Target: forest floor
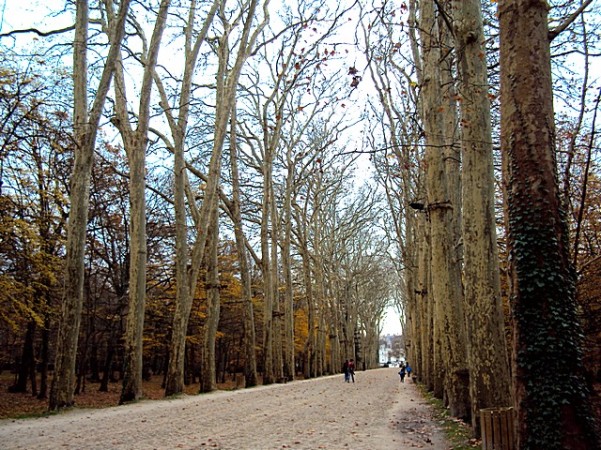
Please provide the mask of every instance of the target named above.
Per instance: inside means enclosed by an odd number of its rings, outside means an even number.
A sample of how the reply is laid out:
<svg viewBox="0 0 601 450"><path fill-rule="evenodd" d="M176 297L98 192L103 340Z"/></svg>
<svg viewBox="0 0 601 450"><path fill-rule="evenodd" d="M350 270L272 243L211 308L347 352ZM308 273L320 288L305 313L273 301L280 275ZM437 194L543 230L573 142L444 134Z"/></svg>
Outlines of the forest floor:
<svg viewBox="0 0 601 450"><path fill-rule="evenodd" d="M422 448L441 450L447 449L441 422L436 417L432 408L421 394L416 384L410 381L400 384L395 368L385 368L356 373L356 383L344 383L342 375L236 390L221 390L201 395L186 395L173 399L147 400L125 406L114 406L98 409L84 408L91 405L100 406L99 400L82 401L86 394L76 397L78 407L62 413L33 418L0 420L0 448L5 449L209 449L345 449L396 450ZM143 389L148 398L161 394L160 385L155 394L148 391L150 384ZM4 401L8 394L2 389L0 403L6 415ZM16 397L24 394L9 394Z"/></svg>

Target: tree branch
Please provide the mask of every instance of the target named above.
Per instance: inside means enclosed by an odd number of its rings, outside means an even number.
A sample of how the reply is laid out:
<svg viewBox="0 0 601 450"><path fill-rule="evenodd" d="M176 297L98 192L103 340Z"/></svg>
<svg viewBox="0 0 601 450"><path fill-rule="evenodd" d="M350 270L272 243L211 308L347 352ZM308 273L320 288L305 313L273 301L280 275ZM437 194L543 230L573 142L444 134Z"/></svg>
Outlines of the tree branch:
<svg viewBox="0 0 601 450"><path fill-rule="evenodd" d="M571 25L576 19L586 8L586 7L592 3L592 0L586 0L576 11L566 18L566 20L553 29L549 31L548 36L549 42L553 41L557 36Z"/></svg>
<svg viewBox="0 0 601 450"><path fill-rule="evenodd" d="M48 31L47 32L41 31L35 28L22 29L18 30L14 30L4 33L0 33L0 38L13 36L18 34L33 33L41 37L47 37L53 35L64 33L75 29L75 25L71 25L71 26L60 29Z"/></svg>

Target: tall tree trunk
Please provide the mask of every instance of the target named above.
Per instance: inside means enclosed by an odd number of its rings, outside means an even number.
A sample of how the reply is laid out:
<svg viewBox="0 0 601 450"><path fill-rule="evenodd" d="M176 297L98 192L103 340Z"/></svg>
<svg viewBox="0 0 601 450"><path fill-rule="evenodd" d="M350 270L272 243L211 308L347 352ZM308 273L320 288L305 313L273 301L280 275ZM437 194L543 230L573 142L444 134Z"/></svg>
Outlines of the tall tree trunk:
<svg viewBox="0 0 601 450"><path fill-rule="evenodd" d="M218 95L217 123L215 127L215 140L209 166L208 182L205 191L205 195L196 224L197 234L196 241L192 249L192 255L187 276L188 286L188 298L177 298L173 321L169 361L165 384L165 395L169 396L182 393L184 388L184 374L186 339L188 325L193 299L195 295L201 262L204 258L210 217L213 210L218 208L217 190L221 171L221 155L227 128L227 122L230 112L228 95L224 92L225 76L225 68L227 61L220 57L220 67ZM223 43L219 46L222 51L226 51ZM220 102L221 96L226 97Z"/></svg>
<svg viewBox="0 0 601 450"><path fill-rule="evenodd" d="M129 153L130 181L130 200L131 204L130 233L131 259L129 276L130 280L129 301L129 307L127 317L124 350L124 376L120 404L139 399L142 393L142 354L146 282L146 260L147 256L146 239L145 171L145 138L143 143L139 142Z"/></svg>
<svg viewBox="0 0 601 450"><path fill-rule="evenodd" d="M314 361L314 354L316 345L315 340L314 324L315 320L315 311L311 270L311 262L309 252L306 241L303 241L301 245L301 251L303 278L305 290L305 295L307 306L307 338L305 344L305 353L304 378L310 378L315 376ZM303 230L303 240L306 236L306 230Z"/></svg>
<svg viewBox="0 0 601 450"><path fill-rule="evenodd" d="M279 218L275 196L275 192L272 184L271 197L271 206L272 230L270 238L271 244L271 270L273 273L272 279L273 303L274 308L273 313L273 363L274 377L276 382L282 382L283 378L283 337L282 333L283 329L283 300L280 294L279 283L279 271L278 242L280 238L280 229Z"/></svg>
<svg viewBox="0 0 601 450"><path fill-rule="evenodd" d="M64 290L56 349L55 368L49 400L49 411L74 405L73 392L75 381L75 369L79 331L83 301L85 239L87 226L90 184L93 153L98 125L110 85L124 32L125 20L128 12L130 0L121 0L118 17L111 29L111 44L91 110L88 115L87 50L89 11L88 0L77 0L77 6L73 57L74 99L74 124L75 160L70 183L70 197L71 207L68 218Z"/></svg>
<svg viewBox="0 0 601 450"><path fill-rule="evenodd" d="M272 198L272 159L273 155L268 146L266 150L265 160L263 168L263 196L261 218L261 266L262 272L264 305L263 306L263 384L270 384L274 382L274 361L273 354L274 350L273 323L273 317L275 293L273 277L276 275L271 262L270 241L270 237L274 230L274 219L271 215L272 210L271 206Z"/></svg>
<svg viewBox="0 0 601 450"><path fill-rule="evenodd" d="M417 375L421 381L425 384L428 389L438 395L442 395L442 382L438 383L439 387L438 392L435 388L435 379L438 373L434 367L433 333L432 318L432 296L428 294L431 288L430 277L430 250L429 225L426 221L425 213L421 213L417 218L417 240L418 244L417 267L417 278L416 301L419 311L421 327L419 336L421 352L421 356L419 361L414 361L414 372L417 368Z"/></svg>
<svg viewBox="0 0 601 450"><path fill-rule="evenodd" d="M460 268L452 264L453 238L451 231L453 208L449 196L443 156L446 143L444 139L445 131L442 113L445 107L441 90L440 77L440 52L436 39L438 35L433 2L422 2L420 6L421 12L421 34L423 65L422 93L423 97L423 114L426 138L425 160L426 166L426 187L428 203L427 208L431 226L432 270L432 293L436 307L435 319L441 346L445 377L445 391L452 415L461 418L469 417L470 409L466 363L467 353L462 312L461 298L455 288L453 271Z"/></svg>
<svg viewBox="0 0 601 450"><path fill-rule="evenodd" d="M286 186L283 204L283 237L281 241L282 267L285 287L284 292L284 306L283 310L284 330L283 346L284 360L284 376L289 380L293 380L295 376L295 357L294 334L294 298L291 257L292 223L292 204L294 171L291 155L291 149L288 149L287 158L287 163L288 171L286 179Z"/></svg>
<svg viewBox="0 0 601 450"><path fill-rule="evenodd" d="M49 357L49 351L50 331L51 321L50 316L47 312L44 321L44 327L42 331L42 344L40 357L41 361L40 388L37 398L40 399L46 399L48 395L48 379Z"/></svg>
<svg viewBox="0 0 601 450"><path fill-rule="evenodd" d="M256 340L255 333L254 306L252 300L252 291L251 278L248 260L248 253L245 244L245 240L242 227L242 218L240 204L240 180L238 166L238 153L236 133L236 111L233 107L231 123L230 157L232 180L232 202L233 208L232 213L234 225L234 231L236 242L236 246L240 268L240 275L243 288L244 316L244 349L245 361L244 365L245 387L251 387L256 386L258 382L256 354L255 350Z"/></svg>
<svg viewBox="0 0 601 450"><path fill-rule="evenodd" d="M244 386L249 387L256 386L258 381L257 370L257 355L255 349L256 342L255 331L255 319L254 306L252 300L252 287L250 274L250 270L248 266L248 252L246 249L246 242L242 228L242 214L240 210L240 174L238 168L238 150L236 134L236 111L233 107L230 131L230 160L232 176L232 219L234 223L234 235L236 239L236 249L238 253L238 261L240 265L240 277L242 281L242 290L244 297L244 343Z"/></svg>
<svg viewBox="0 0 601 450"><path fill-rule="evenodd" d="M511 402L509 363L507 355L500 287L495 211L492 137L490 113L490 101L488 97L487 62L485 55L485 42L480 2L475 0L464 0L459 3L455 18L455 30L461 97L462 150L463 168L462 178L463 190L463 235L465 302L467 309L467 333L469 344L470 389L472 420L472 425L476 435L480 435L479 410L483 408L509 406Z"/></svg>
<svg viewBox="0 0 601 450"><path fill-rule="evenodd" d="M99 392L108 392L109 383L111 380L112 372L112 368L115 352L115 340L112 330L107 340L105 360L103 366L103 375L101 379L99 388Z"/></svg>
<svg viewBox="0 0 601 450"><path fill-rule="evenodd" d="M208 223L213 209L218 207L217 189L221 171L221 159L223 147L227 131L227 126L235 100L236 90L240 74L244 64L255 45L257 37L266 25L266 19L262 22L251 32L259 0L252 0L246 11L246 17L234 66L229 69L229 48L230 44L229 37L232 27L230 23L224 23L225 32L219 40L218 51L218 71L217 76L215 133L205 194L196 224L198 234L192 252L188 277L188 285L189 297L177 300L173 321L170 357L165 383L165 396L173 395L183 392L184 384L184 365L186 334L192 303L192 299L195 294L200 265L205 253ZM264 0L265 8L270 0ZM221 16L224 21L226 16Z"/></svg>
<svg viewBox="0 0 601 450"><path fill-rule="evenodd" d="M201 46L206 38L209 28L212 23L221 0L214 0L206 17L199 28L195 23L195 18L197 14L197 0L191 0L188 15L188 21L185 28L185 56L184 71L179 98L178 108L166 108L170 104L168 95L160 77L155 72L154 76L161 98L161 103L173 137L174 169L174 198L176 241L176 305L186 305L191 297L188 264L189 258L188 233L185 199L189 183L186 175L185 144L191 101L192 82ZM198 212L192 199L189 206L193 211L193 216L197 218ZM178 111L177 118L172 115L172 111Z"/></svg>
<svg viewBox="0 0 601 450"><path fill-rule="evenodd" d="M35 386L35 369L34 346L34 341L36 326L36 321L32 319L27 323L27 327L23 346L16 384L11 387L10 392L16 392L23 393L27 392L27 383L33 368L34 378L32 384L32 390ZM33 396L37 394L37 391L32 391Z"/></svg>
<svg viewBox="0 0 601 450"><path fill-rule="evenodd" d="M219 322L220 304L220 290L218 256L219 230L219 211L216 207L212 216L209 232L207 245L209 246L206 256L207 268L206 280L207 300L207 315L203 329L203 340L201 358L200 392L203 393L213 391L216 387L216 365L215 348L216 336Z"/></svg>
<svg viewBox="0 0 601 450"><path fill-rule="evenodd" d="M600 442L594 432L588 390L585 382L581 351L582 328L576 317L575 274L570 262L566 221L560 198L556 171L552 79L551 75L547 1L503 0L499 2L501 57L501 130L508 212L508 247L510 254L510 284L514 325L514 379L518 445L519 449L600 449Z"/></svg>
<svg viewBox="0 0 601 450"><path fill-rule="evenodd" d="M324 215L321 213L320 200L318 197L322 191L318 186L315 190L315 195L314 202L316 210L312 216L312 230L311 234L313 238L312 249L313 247L313 261L312 280L315 286L314 291L315 294L314 299L316 306L316 313L319 315L315 318L316 326L316 361L315 374L318 378L323 375L324 367L323 361L325 356L325 335L326 331L325 326L324 315L326 311L325 304L325 296L324 285L325 281L323 269L323 251L321 243L323 239L322 228L324 225L322 221ZM316 183L321 184L321 179Z"/></svg>
<svg viewBox="0 0 601 450"><path fill-rule="evenodd" d="M119 403L139 400L142 394L143 344L144 316L146 292L146 266L147 258L145 189L146 185L146 153L150 115L150 102L154 71L157 61L162 37L166 24L171 0L162 0L160 6L147 53L144 57L144 70L138 110L138 126L133 131L129 123L127 108L125 101L126 86L123 77L123 67L118 68L116 103L119 125L128 159L130 172L129 184L130 202L130 231L129 304L125 337L124 368L123 385Z"/></svg>

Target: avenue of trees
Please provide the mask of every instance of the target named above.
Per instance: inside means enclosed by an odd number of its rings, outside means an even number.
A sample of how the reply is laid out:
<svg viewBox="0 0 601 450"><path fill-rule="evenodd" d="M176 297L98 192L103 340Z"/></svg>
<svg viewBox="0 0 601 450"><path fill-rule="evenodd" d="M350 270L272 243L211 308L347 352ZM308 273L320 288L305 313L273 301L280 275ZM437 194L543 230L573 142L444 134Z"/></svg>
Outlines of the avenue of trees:
<svg viewBox="0 0 601 450"><path fill-rule="evenodd" d="M76 0L62 3L43 22L1 28L0 43L0 370L12 370L14 390L47 399L50 411L70 407L84 389L108 390L109 382L122 384L121 404L144 397L142 380L160 375L167 396L183 393L186 385L198 384L198 392L209 392L228 376L240 374L246 387L338 373L345 359L354 358L361 369L377 368L383 314L392 303L402 312L404 350L418 380L480 436L480 409L513 406L519 449L599 449L599 392L601 388L601 162L599 134L601 12L592 0L574 2L515 0L493 2L436 0L349 1L201 0Z"/></svg>

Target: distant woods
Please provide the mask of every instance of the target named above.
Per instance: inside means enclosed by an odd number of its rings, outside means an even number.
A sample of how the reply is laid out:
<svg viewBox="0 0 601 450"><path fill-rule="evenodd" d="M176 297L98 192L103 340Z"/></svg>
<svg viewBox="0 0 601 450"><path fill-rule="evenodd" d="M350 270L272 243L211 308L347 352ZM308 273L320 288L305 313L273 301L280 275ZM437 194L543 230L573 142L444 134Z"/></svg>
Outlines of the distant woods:
<svg viewBox="0 0 601 450"><path fill-rule="evenodd" d="M468 421L479 436L479 409L515 406L519 448L594 448L594 393L601 383L601 299L600 295L601 197L598 135L600 86L593 67L598 66L600 13L589 1L574 5L514 0L452 2L305 1L288 6L266 0L189 2L155 0L145 8L136 3L79 0L42 25L33 23L0 32L0 287L0 360L2 376L12 376L12 390L48 399L50 411L74 405L80 392L122 384L121 404L143 398L142 380L161 376L166 395L180 394L192 383L206 393L228 378L248 387L337 373L346 359L354 358L358 369L377 368L383 315L391 305L401 311L406 356L420 382L445 401L452 415ZM559 377L569 384L569 392L555 388ZM516 25L527 17L542 26Z"/></svg>

